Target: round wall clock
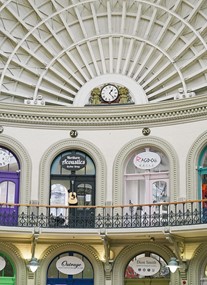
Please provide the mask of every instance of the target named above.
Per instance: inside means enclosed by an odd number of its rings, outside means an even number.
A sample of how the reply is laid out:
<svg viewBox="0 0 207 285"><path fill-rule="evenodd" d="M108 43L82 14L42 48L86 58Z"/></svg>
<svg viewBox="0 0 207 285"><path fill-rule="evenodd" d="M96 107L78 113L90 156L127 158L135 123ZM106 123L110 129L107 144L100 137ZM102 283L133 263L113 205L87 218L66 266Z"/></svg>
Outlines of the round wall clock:
<svg viewBox="0 0 207 285"><path fill-rule="evenodd" d="M112 102L116 100L118 98L119 94L118 89L115 85L111 84L108 84L102 88L101 93L101 98L106 102Z"/></svg>

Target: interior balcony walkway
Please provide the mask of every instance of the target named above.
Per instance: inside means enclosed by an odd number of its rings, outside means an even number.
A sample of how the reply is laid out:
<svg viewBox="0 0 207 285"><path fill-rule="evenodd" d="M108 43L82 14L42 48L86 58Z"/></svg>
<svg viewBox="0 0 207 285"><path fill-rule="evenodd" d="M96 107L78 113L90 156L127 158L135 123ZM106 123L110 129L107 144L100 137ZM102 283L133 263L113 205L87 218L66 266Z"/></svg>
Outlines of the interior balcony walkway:
<svg viewBox="0 0 207 285"><path fill-rule="evenodd" d="M207 200L189 200L191 201L174 202L154 204L135 204L123 205L101 206L71 206L55 205L57 206L45 205L23 204L10 204L0 203L0 226L28 227L51 228L94 228L98 229L105 228L145 228L166 227L207 224Z"/></svg>

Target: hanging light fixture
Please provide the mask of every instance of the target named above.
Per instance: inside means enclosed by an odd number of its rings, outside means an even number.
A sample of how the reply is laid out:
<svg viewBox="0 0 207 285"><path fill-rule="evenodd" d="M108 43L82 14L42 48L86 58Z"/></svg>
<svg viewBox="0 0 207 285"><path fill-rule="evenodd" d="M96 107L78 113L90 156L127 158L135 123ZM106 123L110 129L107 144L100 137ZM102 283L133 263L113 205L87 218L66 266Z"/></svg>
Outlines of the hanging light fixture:
<svg viewBox="0 0 207 285"><path fill-rule="evenodd" d="M178 263L176 258L175 257L171 257L171 258L167 266L165 267L168 267L172 273L176 273L175 272L177 269L178 268L180 267Z"/></svg>
<svg viewBox="0 0 207 285"><path fill-rule="evenodd" d="M37 270L39 266L39 262L38 262L37 258L32 257L30 261L28 262L27 266L33 273Z"/></svg>

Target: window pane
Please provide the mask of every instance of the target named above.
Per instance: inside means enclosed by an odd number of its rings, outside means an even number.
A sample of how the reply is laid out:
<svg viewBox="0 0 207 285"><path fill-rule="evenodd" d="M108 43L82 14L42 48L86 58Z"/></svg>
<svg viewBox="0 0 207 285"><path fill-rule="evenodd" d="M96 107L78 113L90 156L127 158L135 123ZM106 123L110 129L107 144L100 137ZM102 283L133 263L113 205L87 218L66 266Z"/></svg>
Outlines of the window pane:
<svg viewBox="0 0 207 285"><path fill-rule="evenodd" d="M85 258L84 257L85 270L84 268L83 274L83 278L93 278L93 270L91 265L89 261Z"/></svg>
<svg viewBox="0 0 207 285"><path fill-rule="evenodd" d="M207 149L205 149L204 153L203 153L201 161L201 165L199 166L206 167L207 167Z"/></svg>
<svg viewBox="0 0 207 285"><path fill-rule="evenodd" d="M152 186L153 187L152 191L153 189L153 203L159 203L166 202L168 201L167 192L167 183L164 181L157 181L155 182L154 182Z"/></svg>
<svg viewBox="0 0 207 285"><path fill-rule="evenodd" d="M51 194L50 201L50 205L64 205L64 206L68 204L68 194L67 190L63 185L59 184L53 184L51 188ZM53 216L58 216L62 214L64 217L66 214L66 209L64 208L51 208L50 210L50 214L55 215Z"/></svg>
<svg viewBox="0 0 207 285"><path fill-rule="evenodd" d="M12 265L10 261L6 256L1 254L0 256L5 260L6 264L6 265L3 270L0 271L0 276L7 277L13 277L14 275L14 271Z"/></svg>
<svg viewBox="0 0 207 285"><path fill-rule="evenodd" d="M58 271L56 267L56 263L58 259L58 257L56 257L52 262L49 267L48 272L48 278L58 278Z"/></svg>
<svg viewBox="0 0 207 285"><path fill-rule="evenodd" d="M0 184L0 199L2 203L15 203L15 183L14 183L10 181L5 181L1 183Z"/></svg>
<svg viewBox="0 0 207 285"><path fill-rule="evenodd" d="M9 181L8 183L8 187L7 200L8 203L14 203L15 201L15 183Z"/></svg>
<svg viewBox="0 0 207 285"><path fill-rule="evenodd" d="M2 203L6 203L7 201L7 184L8 186L7 180L6 182L2 182L0 185L0 199Z"/></svg>
<svg viewBox="0 0 207 285"><path fill-rule="evenodd" d="M19 170L19 166L17 160L13 154L8 150L4 148L0 148L0 171L15 172L18 170Z"/></svg>
<svg viewBox="0 0 207 285"><path fill-rule="evenodd" d="M89 184L88 184L83 183L78 185L77 190L78 205L92 205L92 186Z"/></svg>

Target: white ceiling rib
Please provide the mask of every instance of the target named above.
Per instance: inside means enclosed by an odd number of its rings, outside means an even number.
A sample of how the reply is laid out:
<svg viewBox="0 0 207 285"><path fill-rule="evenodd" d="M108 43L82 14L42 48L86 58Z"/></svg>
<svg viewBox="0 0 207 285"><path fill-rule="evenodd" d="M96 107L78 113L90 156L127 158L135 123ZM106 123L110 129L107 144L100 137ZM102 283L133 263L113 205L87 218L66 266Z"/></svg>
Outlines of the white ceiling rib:
<svg viewBox="0 0 207 285"><path fill-rule="evenodd" d="M206 0L191 1L170 0L166 1L142 0L110 0L105 1L97 0L53 0L49 1L33 0L0 0L0 101L4 102L24 104L24 99L31 98L35 99L41 94L46 104L65 106L73 106L78 92L89 82L106 74L115 75L119 74L131 79L143 89L149 102L160 102L174 99L180 87L186 94L191 89L198 95L204 96L207 88L207 13Z"/></svg>

